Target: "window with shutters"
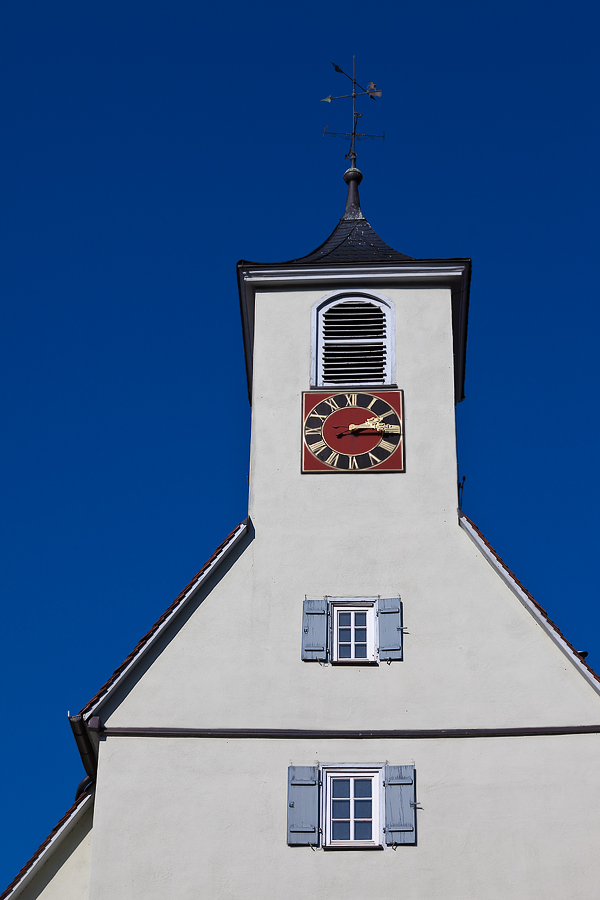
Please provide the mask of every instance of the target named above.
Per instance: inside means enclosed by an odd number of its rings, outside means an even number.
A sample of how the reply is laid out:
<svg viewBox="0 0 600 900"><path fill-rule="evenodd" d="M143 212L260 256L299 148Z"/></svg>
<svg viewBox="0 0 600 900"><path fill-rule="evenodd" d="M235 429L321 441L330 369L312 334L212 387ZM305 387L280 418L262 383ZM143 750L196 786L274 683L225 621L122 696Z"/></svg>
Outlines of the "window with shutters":
<svg viewBox="0 0 600 900"><path fill-rule="evenodd" d="M324 825L323 846L330 848L379 848L383 846L383 834L380 826L383 795L382 767L371 769L349 770L345 768L324 767L323 772L324 812Z"/></svg>
<svg viewBox="0 0 600 900"><path fill-rule="evenodd" d="M331 616L332 646L331 658L333 662L360 663L376 661L375 621L375 601L358 603L337 598L330 601Z"/></svg>
<svg viewBox="0 0 600 900"><path fill-rule="evenodd" d="M302 644L302 660L326 663L357 665L403 660L403 607L400 598L360 598L326 597L312 598L306 597L303 607Z"/></svg>
<svg viewBox="0 0 600 900"><path fill-rule="evenodd" d="M394 382L394 347L393 306L384 298L365 294L337 295L322 302L314 309L313 326L313 365L312 386L375 386L390 385Z"/></svg>
<svg viewBox="0 0 600 900"><path fill-rule="evenodd" d="M288 770L288 795L287 840L289 845L328 849L377 849L404 844L416 844L416 780L414 767L410 765L369 765L334 764L319 766L290 766Z"/></svg>

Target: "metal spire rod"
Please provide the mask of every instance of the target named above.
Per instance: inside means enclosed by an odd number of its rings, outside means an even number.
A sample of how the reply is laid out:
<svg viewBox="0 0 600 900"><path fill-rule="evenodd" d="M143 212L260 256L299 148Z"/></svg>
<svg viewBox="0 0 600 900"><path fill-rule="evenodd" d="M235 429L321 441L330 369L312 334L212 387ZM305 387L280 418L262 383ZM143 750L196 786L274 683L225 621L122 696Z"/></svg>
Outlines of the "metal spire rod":
<svg viewBox="0 0 600 900"><path fill-rule="evenodd" d="M356 132L356 90L355 67L355 57L353 54L353 72L352 83L353 89L352 96L353 126L351 148L350 153L351 167L356 168L356 154L355 150Z"/></svg>
<svg viewBox="0 0 600 900"><path fill-rule="evenodd" d="M331 103L333 99L341 99L352 98L352 131L348 133L327 132L328 125L323 130L323 137L327 134L334 136L340 136L350 140L350 149L346 156L351 162L351 168L356 168L356 140L385 138L385 132L380 135L357 133L357 121L363 114L356 111L356 96L367 95L374 100L382 96L382 90L378 90L374 82L369 82L366 89L357 83L355 73L355 56L353 56L353 64L352 77L343 71L336 63L332 63L336 72L344 75L352 81L352 93L335 97L330 95L321 101Z"/></svg>

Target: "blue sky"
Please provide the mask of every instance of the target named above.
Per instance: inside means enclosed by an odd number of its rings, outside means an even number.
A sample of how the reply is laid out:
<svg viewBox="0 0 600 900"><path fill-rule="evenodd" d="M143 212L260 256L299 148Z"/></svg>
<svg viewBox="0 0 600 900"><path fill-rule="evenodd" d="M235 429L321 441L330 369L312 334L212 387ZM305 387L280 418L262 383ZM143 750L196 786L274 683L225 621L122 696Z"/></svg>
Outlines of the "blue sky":
<svg viewBox="0 0 600 900"><path fill-rule="evenodd" d="M597 6L590 3L393 3L213 4L121 0L95 4L20 0L0 12L2 218L0 272L3 301L2 350L4 397L2 568L5 640L1 661L4 738L0 746L6 835L0 850L0 890L15 874L70 804L83 771L66 718L88 700L231 529L246 515L249 421L235 273L237 258L275 262L303 255L325 240L344 209L344 143L321 136L323 125L346 131L348 109L319 101L346 88L330 61L349 69L355 52L359 79L383 87L383 100L362 106L364 130L386 133L385 141L359 145L362 209L385 242L419 259L470 255L473 267L465 400L457 410L460 468L466 479L463 508L573 643L600 669L596 562L598 485L598 223ZM201 422L224 403L239 427L215 454Z"/></svg>

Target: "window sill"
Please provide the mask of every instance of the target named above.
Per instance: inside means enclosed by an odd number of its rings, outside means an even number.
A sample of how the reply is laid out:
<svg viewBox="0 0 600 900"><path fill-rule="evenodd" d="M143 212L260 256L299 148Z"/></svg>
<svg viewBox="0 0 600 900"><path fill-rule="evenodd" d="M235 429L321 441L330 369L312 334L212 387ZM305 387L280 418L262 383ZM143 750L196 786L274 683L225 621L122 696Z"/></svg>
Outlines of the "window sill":
<svg viewBox="0 0 600 900"><path fill-rule="evenodd" d="M341 659L336 660L332 660L331 664L335 666L378 666L379 664L379 660L373 659Z"/></svg>
<svg viewBox="0 0 600 900"><path fill-rule="evenodd" d="M350 388L358 389L364 392L378 392L388 390L394 390L398 389L398 383L392 382L381 384L368 384L352 382L340 383L315 384L311 383L309 390L314 391L318 390L321 391L325 390L332 391L339 389L344 391Z"/></svg>
<svg viewBox="0 0 600 900"><path fill-rule="evenodd" d="M365 850L369 851L376 850L383 850L384 846L380 844L367 843L363 844L358 842L349 842L345 844L342 843L333 845L331 844L322 846L324 851L350 851Z"/></svg>

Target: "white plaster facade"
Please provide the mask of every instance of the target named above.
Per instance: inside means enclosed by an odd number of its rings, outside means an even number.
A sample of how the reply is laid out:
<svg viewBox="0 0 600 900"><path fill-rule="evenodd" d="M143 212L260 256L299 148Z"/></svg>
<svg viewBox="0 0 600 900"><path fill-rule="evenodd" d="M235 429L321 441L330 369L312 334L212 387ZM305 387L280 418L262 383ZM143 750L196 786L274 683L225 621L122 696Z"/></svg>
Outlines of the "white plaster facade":
<svg viewBox="0 0 600 900"><path fill-rule="evenodd" d="M256 285L249 527L223 561L199 584L185 606L123 677L86 715L99 717L108 734L100 737L88 893L87 837L73 851L74 876L67 900L157 900L161 898L272 898L405 896L422 900L543 900L590 897L600 878L600 780L599 733L466 738L198 737L125 736L109 733L118 728L367 730L472 729L599 725L600 686L566 645L554 639L508 577L499 577L487 553L457 517L453 342L450 287L440 283L407 286L401 277L378 278L376 290L396 307L396 384L404 390L406 473L301 475L301 396L311 385L311 311L333 287L315 277ZM289 765L384 763L415 765L419 808L417 845L374 851L330 852L286 845L287 769ZM347 667L301 662L302 602L306 596L398 596L404 602L405 659L388 665ZM374 290L365 273L345 277L343 289ZM55 898L50 884L36 893L32 881L23 897Z"/></svg>
<svg viewBox="0 0 600 900"><path fill-rule="evenodd" d="M101 758L96 815L91 898L223 898L288 898L399 897L504 900L508 897L531 900L589 900L600 875L596 829L600 782L597 760L600 743L597 735L582 736L432 741L219 741L117 738L107 740ZM313 852L307 847L289 847L285 844L287 767L291 763L354 761L369 763L387 759L415 763L418 775L418 844L391 851Z"/></svg>

